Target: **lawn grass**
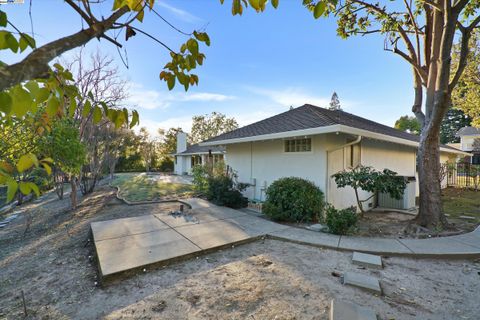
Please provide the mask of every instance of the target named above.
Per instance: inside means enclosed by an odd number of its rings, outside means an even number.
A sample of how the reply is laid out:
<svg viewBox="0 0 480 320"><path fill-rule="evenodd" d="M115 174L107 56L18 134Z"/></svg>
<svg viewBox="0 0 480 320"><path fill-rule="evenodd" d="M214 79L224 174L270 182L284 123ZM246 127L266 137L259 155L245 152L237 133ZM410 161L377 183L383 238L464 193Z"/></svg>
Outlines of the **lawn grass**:
<svg viewBox="0 0 480 320"><path fill-rule="evenodd" d="M156 177L140 173L120 173L122 174L117 174L111 184L120 188L119 196L129 201L133 202L180 198L193 195L193 185L177 183L165 182L155 178Z"/></svg>
<svg viewBox="0 0 480 320"><path fill-rule="evenodd" d="M445 213L450 215L450 218L457 218L462 215L469 216L473 216L477 218L477 221L480 221L480 191L476 191L458 188L448 188L443 190L442 191L442 196L443 208Z"/></svg>

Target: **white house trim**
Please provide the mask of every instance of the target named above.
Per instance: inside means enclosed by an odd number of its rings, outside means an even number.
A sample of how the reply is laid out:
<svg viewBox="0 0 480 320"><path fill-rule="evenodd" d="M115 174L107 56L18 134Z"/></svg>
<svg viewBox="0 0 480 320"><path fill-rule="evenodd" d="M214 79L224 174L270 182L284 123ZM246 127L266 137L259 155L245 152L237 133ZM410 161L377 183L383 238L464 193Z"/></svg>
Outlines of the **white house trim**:
<svg viewBox="0 0 480 320"><path fill-rule="evenodd" d="M396 143L409 146L418 147L420 143L402 138L395 137L366 130L337 124L338 125L334 125L314 128L281 132L277 133L254 136L205 142L198 143L201 146L208 146L223 145L247 142L262 141L278 139L297 137L307 136L330 133L341 132L374 139ZM470 153L450 148L440 147L440 151L459 154L466 156L471 156Z"/></svg>

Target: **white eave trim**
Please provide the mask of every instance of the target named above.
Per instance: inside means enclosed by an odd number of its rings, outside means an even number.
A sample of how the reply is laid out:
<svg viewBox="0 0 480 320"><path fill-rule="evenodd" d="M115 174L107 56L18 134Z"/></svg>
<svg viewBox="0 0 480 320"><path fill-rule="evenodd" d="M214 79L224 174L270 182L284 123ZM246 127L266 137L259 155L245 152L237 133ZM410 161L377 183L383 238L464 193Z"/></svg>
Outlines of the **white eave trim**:
<svg viewBox="0 0 480 320"><path fill-rule="evenodd" d="M415 147L418 147L419 143L417 142L401 138L395 137L366 130L337 124L338 125L334 125L307 129L290 131L255 136L240 138L198 143L202 146L210 146L232 144L247 142L261 141L297 137L339 132L346 133L389 142ZM440 151L450 153L460 154L467 156L471 156L471 154L460 150L456 150L444 147L440 147Z"/></svg>
<svg viewBox="0 0 480 320"><path fill-rule="evenodd" d="M197 152L195 153L176 153L171 155L176 156L183 156L200 155L207 155L210 153L208 152ZM224 154L227 152L223 151L212 151L211 154Z"/></svg>

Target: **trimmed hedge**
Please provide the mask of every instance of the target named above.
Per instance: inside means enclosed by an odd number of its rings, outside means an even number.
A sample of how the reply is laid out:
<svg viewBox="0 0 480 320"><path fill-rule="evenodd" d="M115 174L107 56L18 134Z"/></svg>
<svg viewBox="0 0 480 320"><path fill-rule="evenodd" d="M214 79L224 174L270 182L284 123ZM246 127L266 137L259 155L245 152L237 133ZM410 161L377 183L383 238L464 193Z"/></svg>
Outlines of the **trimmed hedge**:
<svg viewBox="0 0 480 320"><path fill-rule="evenodd" d="M297 177L286 177L274 181L268 188L266 192L266 200L262 208L262 212L274 220L292 222L315 222L321 220L321 216L324 206L324 194L313 182Z"/></svg>

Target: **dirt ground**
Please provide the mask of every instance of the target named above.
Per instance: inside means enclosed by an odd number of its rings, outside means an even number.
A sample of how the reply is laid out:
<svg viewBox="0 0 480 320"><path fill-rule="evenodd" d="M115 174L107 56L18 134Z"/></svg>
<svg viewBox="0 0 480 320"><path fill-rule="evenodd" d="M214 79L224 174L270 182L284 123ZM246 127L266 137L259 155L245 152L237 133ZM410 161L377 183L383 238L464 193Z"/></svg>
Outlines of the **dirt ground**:
<svg viewBox="0 0 480 320"><path fill-rule="evenodd" d="M6 228L0 230L0 319L23 319L22 289L25 296L28 315L27 319L311 319L328 319L328 305L331 298L348 300L374 308L381 319L478 319L480 308L478 301L480 290L480 260L443 261L392 257L384 259L384 270L365 270L351 264L351 253L332 251L273 240L263 240L214 253L165 267L151 267L117 277L102 286L95 285L97 271L89 229L90 222L178 209L176 204L160 204L129 206L123 205L114 198L114 191L105 187L83 200L77 211L68 211L68 200L58 201L53 194L41 203L32 203L22 208L19 218ZM380 279L384 295L379 297L355 288L342 285L337 277L331 275L332 271L344 272L349 270L376 276ZM30 227L24 236L25 222L30 220Z"/></svg>

